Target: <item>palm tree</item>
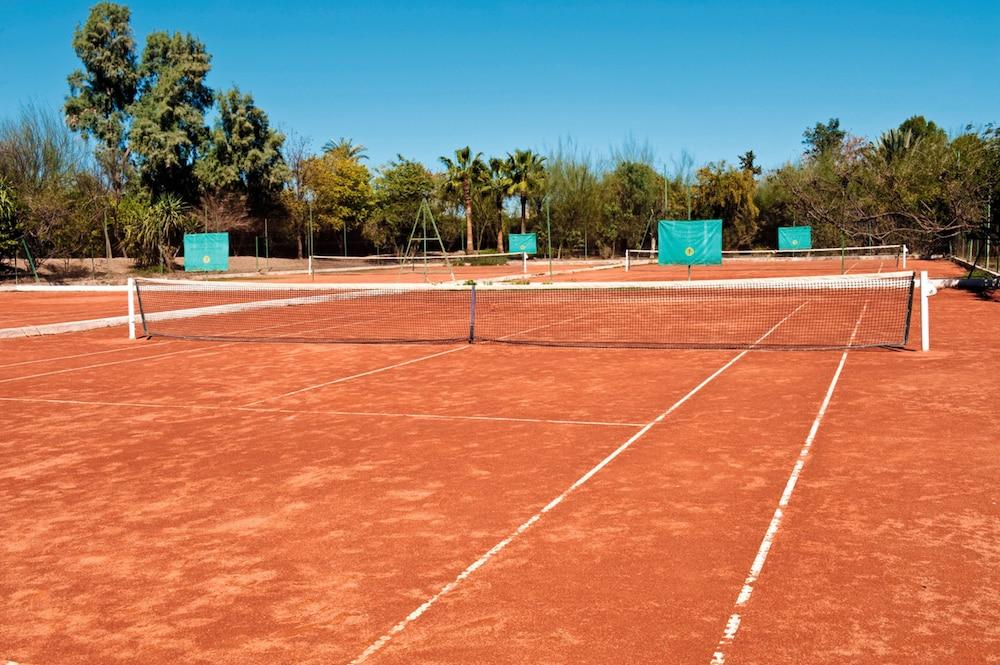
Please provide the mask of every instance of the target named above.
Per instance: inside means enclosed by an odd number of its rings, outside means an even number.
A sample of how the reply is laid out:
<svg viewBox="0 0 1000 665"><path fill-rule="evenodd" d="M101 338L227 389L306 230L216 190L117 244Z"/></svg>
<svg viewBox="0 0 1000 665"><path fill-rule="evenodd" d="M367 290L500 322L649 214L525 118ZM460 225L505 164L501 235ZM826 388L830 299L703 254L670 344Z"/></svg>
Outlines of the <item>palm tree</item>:
<svg viewBox="0 0 1000 665"><path fill-rule="evenodd" d="M528 214L527 204L530 198L540 192L544 188L545 178L544 158L530 150L517 150L512 154L508 153L507 166L511 183L508 192L510 196L516 196L520 199L521 211L521 233L525 233L526 221Z"/></svg>
<svg viewBox="0 0 1000 665"><path fill-rule="evenodd" d="M904 156L917 142L916 138L911 130L907 129L903 130L891 129L881 135L876 145L876 152L883 159L886 164L890 164Z"/></svg>
<svg viewBox="0 0 1000 665"><path fill-rule="evenodd" d="M482 187L482 193L491 198L497 210L498 220L497 251L502 253L504 249L503 238L505 234L503 211L504 204L511 187L511 183L506 160L498 158L489 158L489 178Z"/></svg>
<svg viewBox="0 0 1000 665"><path fill-rule="evenodd" d="M335 141L329 141L324 144L322 148L323 152L327 154L332 154L341 158L353 161L358 161L362 159L367 159L366 150L366 146L359 144L354 144L352 139L342 137Z"/></svg>
<svg viewBox="0 0 1000 665"><path fill-rule="evenodd" d="M482 159L482 153L476 153L474 157L469 146L455 150L455 161L443 156L439 158L441 162L446 168L444 187L450 193L458 194L462 197L467 225L466 253L473 253L475 249L472 219L472 193L474 187L478 188L488 178L488 170Z"/></svg>

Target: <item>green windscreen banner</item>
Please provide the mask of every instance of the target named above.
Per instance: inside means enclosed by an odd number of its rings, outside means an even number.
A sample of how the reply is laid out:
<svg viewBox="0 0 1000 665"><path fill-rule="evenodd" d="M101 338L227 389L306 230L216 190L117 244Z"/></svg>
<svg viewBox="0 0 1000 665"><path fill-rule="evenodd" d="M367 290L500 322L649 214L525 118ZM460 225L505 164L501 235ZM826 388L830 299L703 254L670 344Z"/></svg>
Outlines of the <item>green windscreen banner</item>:
<svg viewBox="0 0 1000 665"><path fill-rule="evenodd" d="M698 265L722 264L722 220L709 220L677 221L659 220L658 225L658 238L659 242L658 263L663 264Z"/></svg>
<svg viewBox="0 0 1000 665"><path fill-rule="evenodd" d="M807 226L799 226L795 227L778 227L778 250L802 250L811 248L811 227Z"/></svg>
<svg viewBox="0 0 1000 665"><path fill-rule="evenodd" d="M532 254L537 254L537 239L535 233L516 234L512 233L509 236L509 251L512 252Z"/></svg>
<svg viewBox="0 0 1000 665"><path fill-rule="evenodd" d="M229 243L228 233L204 233L200 234L184 234L184 267L186 272L199 271L228 271Z"/></svg>

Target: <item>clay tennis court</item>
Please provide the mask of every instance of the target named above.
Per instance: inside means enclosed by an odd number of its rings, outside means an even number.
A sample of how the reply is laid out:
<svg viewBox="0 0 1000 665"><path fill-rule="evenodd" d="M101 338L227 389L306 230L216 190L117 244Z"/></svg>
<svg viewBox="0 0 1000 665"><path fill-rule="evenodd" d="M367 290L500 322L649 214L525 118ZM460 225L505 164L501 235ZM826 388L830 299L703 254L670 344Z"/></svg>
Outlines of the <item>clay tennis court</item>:
<svg viewBox="0 0 1000 665"><path fill-rule="evenodd" d="M128 340L124 326L60 335L0 340L1 475L0 658L19 663L801 663L955 663L1000 661L1000 512L993 488L998 470L995 377L1000 375L1000 302L968 291L943 287L931 300L932 349L919 352L919 316L904 350L786 351L514 346L499 343L371 344L248 343L161 338ZM22 312L50 311L37 293L3 294ZM915 267L945 278L961 272L946 262ZM94 299L91 319L105 315L103 296Z"/></svg>

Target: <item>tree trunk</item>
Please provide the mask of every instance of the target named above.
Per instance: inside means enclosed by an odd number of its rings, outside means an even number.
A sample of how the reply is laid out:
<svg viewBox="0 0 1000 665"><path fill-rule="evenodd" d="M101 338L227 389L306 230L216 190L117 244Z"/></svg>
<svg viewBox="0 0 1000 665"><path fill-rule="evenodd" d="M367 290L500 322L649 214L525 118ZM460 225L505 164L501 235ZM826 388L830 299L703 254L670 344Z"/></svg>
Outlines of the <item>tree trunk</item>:
<svg viewBox="0 0 1000 665"><path fill-rule="evenodd" d="M523 196L520 197L521 207L521 232L522 234L526 233L527 202L527 197Z"/></svg>
<svg viewBox="0 0 1000 665"><path fill-rule="evenodd" d="M303 259L303 243L302 232L296 233L297 249L297 259Z"/></svg>
<svg viewBox="0 0 1000 665"><path fill-rule="evenodd" d="M103 229L105 244L105 249L107 261L109 266L111 261L113 257L112 252L112 247L108 229L107 223L106 212L104 222Z"/></svg>
<svg viewBox="0 0 1000 665"><path fill-rule="evenodd" d="M465 214L467 227L466 232L467 236L466 241L466 253L470 254L474 253L474 240L472 216L471 182L467 177L463 184L463 189L465 209Z"/></svg>

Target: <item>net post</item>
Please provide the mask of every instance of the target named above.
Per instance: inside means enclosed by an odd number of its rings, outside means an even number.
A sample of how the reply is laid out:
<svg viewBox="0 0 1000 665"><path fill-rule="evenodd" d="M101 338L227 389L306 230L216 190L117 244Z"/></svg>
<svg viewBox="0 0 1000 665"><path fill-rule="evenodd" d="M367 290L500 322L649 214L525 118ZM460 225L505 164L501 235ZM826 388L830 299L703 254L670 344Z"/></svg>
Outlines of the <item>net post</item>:
<svg viewBox="0 0 1000 665"><path fill-rule="evenodd" d="M625 253L625 262L624 267L626 273L630 270L630 251L627 247Z"/></svg>
<svg viewBox="0 0 1000 665"><path fill-rule="evenodd" d="M310 254L308 258L307 268L308 274L312 277L314 276L313 259L312 255Z"/></svg>
<svg viewBox="0 0 1000 665"><path fill-rule="evenodd" d="M522 252L522 274L528 275L528 269L527 262L528 256L527 252Z"/></svg>
<svg viewBox="0 0 1000 665"><path fill-rule="evenodd" d="M135 279L130 277L127 281L128 313L128 324L129 340L136 340L135 314Z"/></svg>
<svg viewBox="0 0 1000 665"><path fill-rule="evenodd" d="M903 243L901 253L902 251L902 269L906 270L907 260L908 248L906 244Z"/></svg>
<svg viewBox="0 0 1000 665"><path fill-rule="evenodd" d="M920 271L920 309L921 331L921 351L925 352L929 351L930 344L929 337L929 304L928 299L931 294L931 287L927 271Z"/></svg>
<svg viewBox="0 0 1000 665"><path fill-rule="evenodd" d="M476 285L472 283L470 291L470 309L469 332L468 343L473 343L475 339L475 326L476 294Z"/></svg>

